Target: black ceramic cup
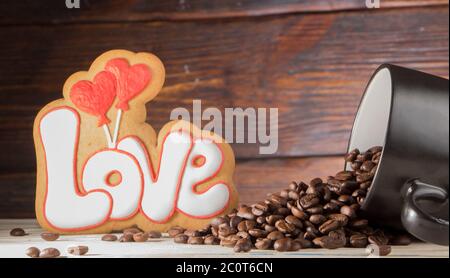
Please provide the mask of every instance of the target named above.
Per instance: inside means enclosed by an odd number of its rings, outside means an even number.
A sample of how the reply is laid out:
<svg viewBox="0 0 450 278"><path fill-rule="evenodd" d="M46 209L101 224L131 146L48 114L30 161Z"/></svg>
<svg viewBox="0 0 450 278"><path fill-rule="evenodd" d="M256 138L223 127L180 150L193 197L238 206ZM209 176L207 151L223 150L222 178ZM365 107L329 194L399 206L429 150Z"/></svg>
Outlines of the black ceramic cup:
<svg viewBox="0 0 450 278"><path fill-rule="evenodd" d="M407 231L421 240L442 245L449 245L449 201L448 197L449 177L449 84L448 80L413 70L387 64L381 66L375 73L367 87L356 116L349 144L349 150L356 148L365 150L373 146L384 146L378 169L371 188L362 206L362 210L370 220L380 225Z"/></svg>

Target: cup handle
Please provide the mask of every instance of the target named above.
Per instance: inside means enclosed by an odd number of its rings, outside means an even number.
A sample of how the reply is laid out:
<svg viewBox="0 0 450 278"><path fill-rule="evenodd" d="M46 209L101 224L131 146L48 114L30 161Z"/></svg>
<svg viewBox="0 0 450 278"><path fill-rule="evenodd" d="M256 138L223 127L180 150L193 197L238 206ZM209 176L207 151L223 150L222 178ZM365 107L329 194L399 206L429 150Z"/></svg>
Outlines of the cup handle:
<svg viewBox="0 0 450 278"><path fill-rule="evenodd" d="M429 242L441 245L449 245L449 221L431 215L421 210L417 203L418 200L426 198L432 198L444 202L448 201L448 192L441 188L436 186L424 183L417 179L413 179L406 183L404 189L404 200L401 218L403 225L408 232L420 239Z"/></svg>

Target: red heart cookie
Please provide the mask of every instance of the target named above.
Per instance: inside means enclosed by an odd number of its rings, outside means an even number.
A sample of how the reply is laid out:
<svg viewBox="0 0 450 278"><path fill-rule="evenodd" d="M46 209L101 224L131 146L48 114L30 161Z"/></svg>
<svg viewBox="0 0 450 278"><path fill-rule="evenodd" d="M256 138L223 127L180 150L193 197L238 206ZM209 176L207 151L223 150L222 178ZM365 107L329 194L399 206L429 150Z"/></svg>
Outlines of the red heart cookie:
<svg viewBox="0 0 450 278"><path fill-rule="evenodd" d="M150 82L151 78L151 74L150 70L147 65L143 64L136 64L132 66L129 65L128 61L122 58L117 58L109 61L106 65L105 69L115 75L117 79L117 96L119 100L116 106L119 109L125 111L129 109L128 102L135 97L141 93L147 86Z"/></svg>
<svg viewBox="0 0 450 278"><path fill-rule="evenodd" d="M111 72L103 71L97 74L92 81L84 80L78 82L72 86L70 93L70 98L77 108L92 115L99 117L98 126L101 126L110 122L106 115L114 100L116 92L116 78Z"/></svg>

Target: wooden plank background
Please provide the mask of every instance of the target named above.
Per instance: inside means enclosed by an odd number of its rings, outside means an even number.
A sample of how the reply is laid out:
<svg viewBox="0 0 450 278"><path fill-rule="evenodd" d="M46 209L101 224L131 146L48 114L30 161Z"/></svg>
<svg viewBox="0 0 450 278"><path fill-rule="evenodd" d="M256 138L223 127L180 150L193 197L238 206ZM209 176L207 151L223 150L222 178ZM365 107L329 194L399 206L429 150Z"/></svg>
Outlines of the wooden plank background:
<svg viewBox="0 0 450 278"><path fill-rule="evenodd" d="M81 1L81 9L66 9L63 1L21 1L5 0L0 2L0 34L2 49L0 57L0 148L0 217L34 217L35 160L32 136L32 123L37 111L48 102L61 96L61 88L66 78L75 71L86 69L95 57L107 50L117 48L154 52L166 65L167 77L164 89L156 99L148 104L148 122L158 129L169 119L170 111L177 107L192 108L192 99L201 99L204 107L213 106L223 110L227 107L279 107L279 148L277 153L267 156L259 156L257 144L233 144L237 159L236 180L243 202L252 202L285 185L291 180L305 179L332 174L342 168L342 155L345 151L354 115L365 86L372 72L382 63L389 62L421 70L449 78L449 24L448 0L421 1L417 0L381 0L382 9L365 9L365 0L322 0L182 1Z"/></svg>

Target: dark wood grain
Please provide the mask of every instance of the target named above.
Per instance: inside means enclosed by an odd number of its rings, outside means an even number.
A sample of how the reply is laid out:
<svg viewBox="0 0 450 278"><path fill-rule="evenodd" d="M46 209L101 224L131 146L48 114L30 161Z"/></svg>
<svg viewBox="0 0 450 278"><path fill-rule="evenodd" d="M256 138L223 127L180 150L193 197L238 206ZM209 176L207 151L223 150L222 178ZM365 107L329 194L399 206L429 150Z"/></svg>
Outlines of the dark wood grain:
<svg viewBox="0 0 450 278"><path fill-rule="evenodd" d="M285 159L253 160L238 162L235 175L235 183L239 192L241 202L249 204L263 199L269 193L278 191L286 187L293 180L297 181L301 180L308 181L315 177L324 177L334 174L342 169L344 160L340 157L325 157L323 158ZM0 186L0 196L2 196L2 202L0 202L0 218L31 218L35 217L34 211L35 173L10 173L8 174L0 174L1 185ZM264 176L260 175L264 171Z"/></svg>
<svg viewBox="0 0 450 278"><path fill-rule="evenodd" d="M166 64L167 78L165 87L158 97L148 105L148 122L158 129L168 120L171 110L180 106L191 108L193 99L202 99L204 107L214 106L223 110L227 107L279 107L279 150L273 157L290 157L340 154L344 153L357 106L365 86L373 71L385 61L448 77L448 7L424 8L382 10L375 12L353 12L288 16L259 19L247 19L219 22L203 22L92 24L49 26L24 26L12 28L0 28L0 37L4 38L0 60L0 146L2 150L0 165L1 172L34 170L34 151L32 137L32 123L37 111L47 103L61 96L61 88L66 78L75 71L87 69L92 60L104 51L115 48L154 52ZM238 158L251 158L259 156L257 144L236 144L232 145Z"/></svg>
<svg viewBox="0 0 450 278"><path fill-rule="evenodd" d="M366 9L365 0L166 0L162 1L136 0L132 1L116 0L80 0L80 9L68 9L65 4L65 0L46 0L42 1L28 0L1 0L0 5L0 24L72 23L77 22L106 22L129 21L176 20L191 20L274 15L278 14L352 10ZM381 0L381 8L444 5L449 3L448 0Z"/></svg>

